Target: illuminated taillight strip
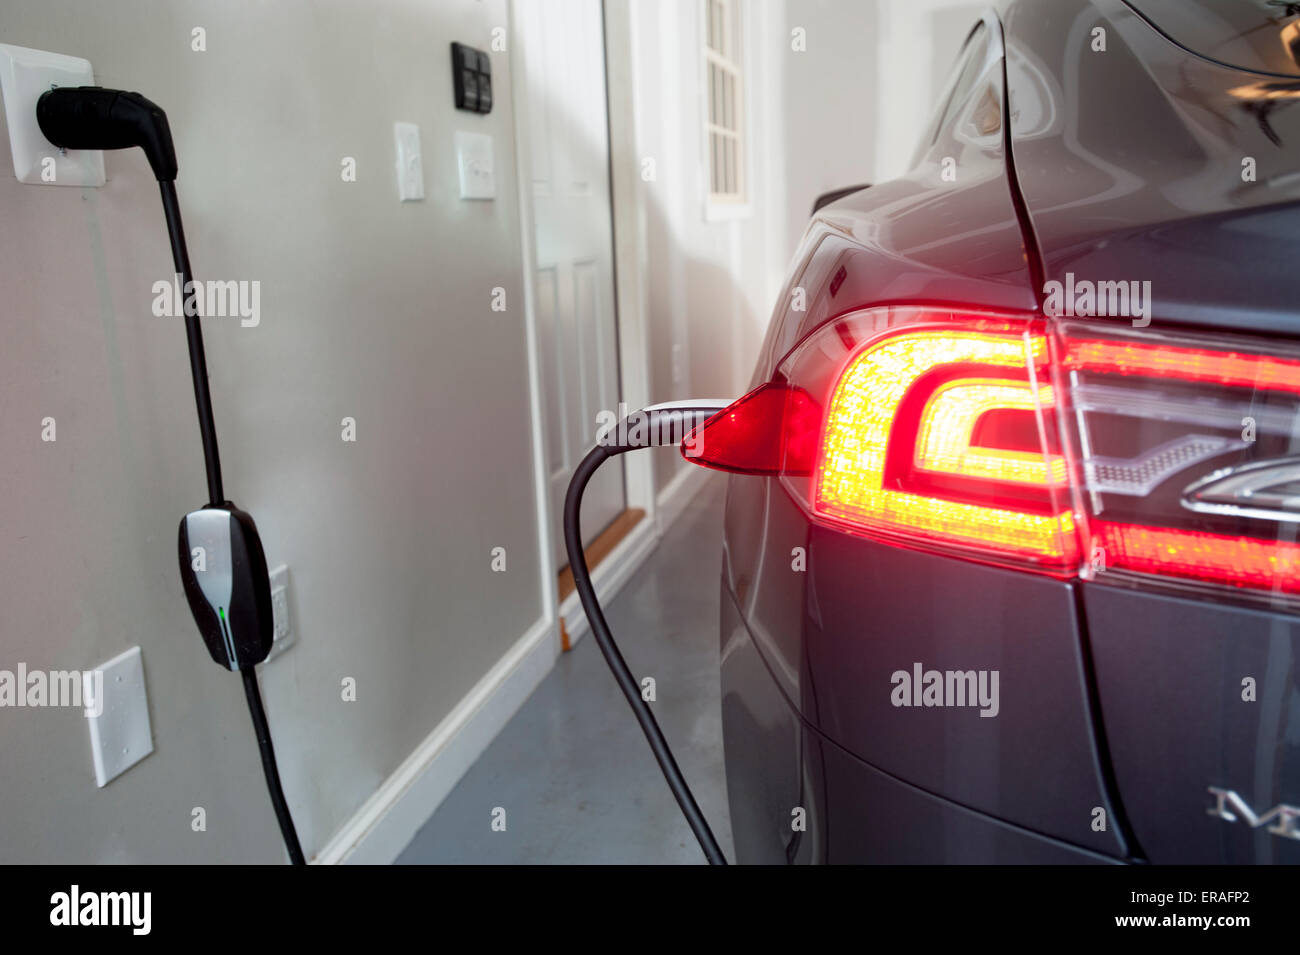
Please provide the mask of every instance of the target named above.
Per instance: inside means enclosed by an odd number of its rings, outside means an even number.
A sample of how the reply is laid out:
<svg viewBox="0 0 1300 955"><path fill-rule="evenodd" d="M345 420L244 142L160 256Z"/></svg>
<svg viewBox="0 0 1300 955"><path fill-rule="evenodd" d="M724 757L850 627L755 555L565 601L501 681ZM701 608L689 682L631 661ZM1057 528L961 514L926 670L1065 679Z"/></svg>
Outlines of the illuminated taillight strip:
<svg viewBox="0 0 1300 955"><path fill-rule="evenodd" d="M922 414L915 460L917 467L923 470L975 479L995 480L1040 487L1063 486L1066 482L1066 463L1063 455L977 446L972 443L974 429L983 415L993 411L1007 410L1036 411L1035 394L1029 382L1000 379L960 379L941 386L929 399ZM1038 404L1045 408L1054 407L1054 395L1050 385L1037 388Z"/></svg>
<svg viewBox="0 0 1300 955"><path fill-rule="evenodd" d="M896 414L909 389L923 375L946 365L1026 370L1031 360L1037 368L1046 356L1046 339L1010 325L994 328L978 325L964 328L900 330L871 343L851 361L838 380L828 406L814 479L814 509L819 515L865 528L978 547L982 551L1028 558L1061 567L1078 559L1073 515L1068 511L1049 514L972 503L884 487L884 476L891 437L912 443L906 450L912 457L919 434L893 435Z"/></svg>
<svg viewBox="0 0 1300 955"><path fill-rule="evenodd" d="M1239 352L1221 352L1156 343L1107 341L1083 339L1069 342L1064 359L1066 368L1121 375L1152 377L1300 394L1300 361Z"/></svg>
<svg viewBox="0 0 1300 955"><path fill-rule="evenodd" d="M1279 591L1290 594L1300 593L1300 545L1288 542L1267 541L1251 538L1191 531L1094 521L1091 527L1095 554L1097 545L1102 548L1101 557L1108 569L1125 569L1139 572L1223 583L1245 588Z"/></svg>

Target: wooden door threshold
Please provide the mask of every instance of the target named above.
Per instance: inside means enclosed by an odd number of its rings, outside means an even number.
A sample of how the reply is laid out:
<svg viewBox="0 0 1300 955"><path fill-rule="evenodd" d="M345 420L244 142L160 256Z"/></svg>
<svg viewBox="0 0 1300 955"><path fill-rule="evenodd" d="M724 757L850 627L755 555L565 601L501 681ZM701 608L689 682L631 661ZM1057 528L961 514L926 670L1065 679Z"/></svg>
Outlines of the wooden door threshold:
<svg viewBox="0 0 1300 955"><path fill-rule="evenodd" d="M588 567L593 571L636 526L646 515L644 508L628 508L612 521L608 527L598 535L588 547L583 550ZM558 574L558 591L560 603L564 601L575 589L572 570L566 565ZM566 638L564 649L568 649Z"/></svg>

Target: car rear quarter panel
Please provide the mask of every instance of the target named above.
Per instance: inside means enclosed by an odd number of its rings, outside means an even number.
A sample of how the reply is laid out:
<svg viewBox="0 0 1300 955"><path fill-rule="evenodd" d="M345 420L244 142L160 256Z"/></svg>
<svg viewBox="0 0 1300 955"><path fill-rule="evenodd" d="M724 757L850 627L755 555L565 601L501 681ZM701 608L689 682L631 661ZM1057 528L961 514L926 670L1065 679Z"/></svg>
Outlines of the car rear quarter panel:
<svg viewBox="0 0 1300 955"><path fill-rule="evenodd" d="M1118 857L1126 851L1114 821L1097 829L1095 811L1114 819L1097 755L1074 611L1075 590L1069 583L892 547L812 525L775 479L732 477L726 507L722 671L728 780L737 845L743 859L798 859L814 852L815 839L791 829L791 812L798 805L814 816L811 832L821 832L828 804L838 805L836 845L868 847L890 842L883 833L906 816L864 804L856 817L844 811L855 799L874 791L933 799L991 823L995 815L1019 833L1037 832L1085 849ZM1006 168L1001 62L995 58L970 90L963 111L984 107L982 126L941 128L908 177L863 191L823 209L810 225L763 349L755 381L766 381L783 355L812 329L840 314L871 305L907 302L1032 312L1037 302ZM890 704L891 674L917 663L940 669L1001 669L1002 712L984 719L974 710L898 708ZM902 789L873 789L847 767L859 765ZM808 733L836 748L834 760L819 759ZM987 125L989 103L997 105L997 128ZM1015 855L1011 839L999 858Z"/></svg>

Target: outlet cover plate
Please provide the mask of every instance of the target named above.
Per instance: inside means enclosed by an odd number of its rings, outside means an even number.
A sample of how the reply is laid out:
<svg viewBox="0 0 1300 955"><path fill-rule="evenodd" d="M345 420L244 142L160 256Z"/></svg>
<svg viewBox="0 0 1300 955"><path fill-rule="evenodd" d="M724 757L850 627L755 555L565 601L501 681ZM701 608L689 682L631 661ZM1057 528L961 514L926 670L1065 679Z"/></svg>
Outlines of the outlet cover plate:
<svg viewBox="0 0 1300 955"><path fill-rule="evenodd" d="M66 87L94 85L92 66L86 59L0 43L0 86L2 90L15 177L23 183L68 186L103 186L106 181L103 152L98 150L61 150L51 144L41 132L35 111L37 101L42 94L55 86Z"/></svg>
<svg viewBox="0 0 1300 955"><path fill-rule="evenodd" d="M281 563L269 572L273 615L273 645L264 663L269 662L291 647L295 642L295 635L293 631L289 608L288 583L288 567Z"/></svg>
<svg viewBox="0 0 1300 955"><path fill-rule="evenodd" d="M153 745L140 647L135 646L91 671L83 673L83 700L88 711L99 715L88 715L94 769L97 785L102 787L152 752ZM102 685L93 686L101 680L97 674L102 674Z"/></svg>

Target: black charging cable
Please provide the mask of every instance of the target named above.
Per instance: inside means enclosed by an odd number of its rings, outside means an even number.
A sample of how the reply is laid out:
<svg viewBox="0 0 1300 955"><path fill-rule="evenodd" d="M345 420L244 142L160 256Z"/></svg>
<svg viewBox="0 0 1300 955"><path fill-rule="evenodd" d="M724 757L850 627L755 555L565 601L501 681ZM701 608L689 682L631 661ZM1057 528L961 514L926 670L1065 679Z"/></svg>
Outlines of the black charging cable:
<svg viewBox="0 0 1300 955"><path fill-rule="evenodd" d="M159 184L175 269L180 278L189 360L205 462L209 507L231 514L240 532L233 538L241 547L238 569L247 575L251 563L264 578L266 561L252 519L225 499L197 300L175 185L178 167L166 112L139 93L96 87L55 88L41 95L36 106L37 121L47 140L63 149L118 149L138 146L144 151ZM261 599L249 600L260 608L252 629L267 631L245 638L246 619L236 620L233 606L228 620L223 610L219 623L230 642L231 654L214 651L214 659L241 673L271 800L292 864L305 865L305 860L282 787L254 667L269 651L269 583L263 579L255 581ZM241 624L237 652L230 629L234 622ZM182 547L182 563L188 559L188 550ZM189 592L192 608L196 607L194 595ZM182 536L187 526L182 520Z"/></svg>
<svg viewBox="0 0 1300 955"><path fill-rule="evenodd" d="M240 670L252 719L259 746L264 771L273 806L292 865L305 865L305 859L281 785L273 747L254 668L250 666Z"/></svg>
<svg viewBox="0 0 1300 955"><path fill-rule="evenodd" d="M176 273L180 276L188 350L205 463L210 503L215 507L225 504L218 446L212 409L203 339L196 303L185 294L192 284L192 275L174 181L167 180L159 183ZM274 811L292 864L305 865L305 859L280 779L272 742L254 666L239 668L259 748L264 773Z"/></svg>
<svg viewBox="0 0 1300 955"><path fill-rule="evenodd" d="M611 457L641 448L678 443L729 403L698 401L655 406L631 414L603 436L578 465L568 486L563 510L563 527L567 554L577 593L598 645L621 691L631 707L670 789L709 863L713 865L726 865L726 860L708 823L698 805L647 702L642 697L640 687L624 659L613 637L598 601L582 547L580 517L582 497L591 478L601 465Z"/></svg>
<svg viewBox="0 0 1300 955"><path fill-rule="evenodd" d="M192 274L174 180L159 182L162 201L176 273L180 276L185 325L191 372L202 443L210 505L221 506L225 503L218 446L212 409L204 345L196 298L187 294L187 290L192 288Z"/></svg>
<svg viewBox="0 0 1300 955"><path fill-rule="evenodd" d="M216 507L227 506L224 495L218 446L213 415L203 339L196 301L186 292L193 287L191 270L174 181L168 180L159 183L176 273L180 276L189 359L201 434L210 504ZM305 865L305 859L282 786L254 665L239 668L260 752L263 769L273 808L292 864Z"/></svg>
<svg viewBox="0 0 1300 955"><path fill-rule="evenodd" d="M176 273L180 275L188 351L203 448L210 504L219 507L225 504L219 454L210 394L203 339L196 302L185 292L192 287L192 275L174 182L169 180L159 183ZM305 859L282 786L254 665L239 668L260 752L263 769L273 808L292 864L305 866Z"/></svg>

